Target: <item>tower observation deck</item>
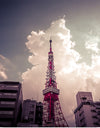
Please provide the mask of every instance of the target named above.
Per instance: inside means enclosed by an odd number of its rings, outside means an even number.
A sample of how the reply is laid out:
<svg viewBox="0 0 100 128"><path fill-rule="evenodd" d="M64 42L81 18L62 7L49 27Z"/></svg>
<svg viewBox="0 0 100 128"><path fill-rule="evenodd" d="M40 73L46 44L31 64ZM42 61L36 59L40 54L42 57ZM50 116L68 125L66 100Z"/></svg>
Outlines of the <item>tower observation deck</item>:
<svg viewBox="0 0 100 128"><path fill-rule="evenodd" d="M52 44L52 40L48 41L50 42L50 51L48 53L48 63L46 77L45 89L43 91L44 98L43 105L43 126L46 127L50 126L51 127L68 127L67 121L66 121L62 112L60 104L58 94L59 96L59 89L57 87L56 78L54 68L54 61L53 57Z"/></svg>

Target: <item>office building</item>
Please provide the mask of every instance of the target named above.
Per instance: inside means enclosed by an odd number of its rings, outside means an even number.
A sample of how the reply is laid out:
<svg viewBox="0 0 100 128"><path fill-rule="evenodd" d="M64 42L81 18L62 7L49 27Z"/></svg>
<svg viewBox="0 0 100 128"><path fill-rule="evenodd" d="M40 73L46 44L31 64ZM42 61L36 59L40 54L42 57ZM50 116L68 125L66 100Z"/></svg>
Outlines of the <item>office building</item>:
<svg viewBox="0 0 100 128"><path fill-rule="evenodd" d="M17 126L22 127L33 127L42 126L42 118L43 104L40 102L34 101L36 100L26 99L28 100L24 100L23 105L23 107L21 120L20 124L19 122Z"/></svg>
<svg viewBox="0 0 100 128"><path fill-rule="evenodd" d="M21 83L17 82L7 81L5 82L0 82L0 128L1 126L4 127L17 126L17 124L20 120L21 119L22 103L23 99L22 92L22 88Z"/></svg>
<svg viewBox="0 0 100 128"><path fill-rule="evenodd" d="M40 126L42 126L42 122L43 110L43 103L39 102L37 102L36 109L36 114L35 119L36 117L35 122L35 123L39 125Z"/></svg>
<svg viewBox="0 0 100 128"><path fill-rule="evenodd" d="M100 125L100 102L94 102L92 97L92 93L90 92L78 92L76 96L77 102L77 107L74 112L75 116L76 126L79 127L99 127Z"/></svg>

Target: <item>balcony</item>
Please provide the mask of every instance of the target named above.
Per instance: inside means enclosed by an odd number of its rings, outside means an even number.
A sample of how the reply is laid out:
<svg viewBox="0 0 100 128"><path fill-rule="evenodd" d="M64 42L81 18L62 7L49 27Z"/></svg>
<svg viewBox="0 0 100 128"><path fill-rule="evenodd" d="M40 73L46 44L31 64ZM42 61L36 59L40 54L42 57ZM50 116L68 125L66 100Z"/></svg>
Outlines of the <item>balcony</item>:
<svg viewBox="0 0 100 128"><path fill-rule="evenodd" d="M0 101L0 108L15 108L15 102L13 101L9 102L11 101Z"/></svg>
<svg viewBox="0 0 100 128"><path fill-rule="evenodd" d="M0 118L2 119L6 119L4 118L8 119L6 118L10 119L8 118L13 118L13 111L0 111Z"/></svg>
<svg viewBox="0 0 100 128"><path fill-rule="evenodd" d="M17 93L7 92L0 92L0 99L12 99L16 100L17 98Z"/></svg>
<svg viewBox="0 0 100 128"><path fill-rule="evenodd" d="M12 122L10 121L0 121L0 126L5 127L10 127L12 124Z"/></svg>
<svg viewBox="0 0 100 128"><path fill-rule="evenodd" d="M4 104L0 104L0 109L3 108L15 108L15 104L10 104L8 105Z"/></svg>
<svg viewBox="0 0 100 128"><path fill-rule="evenodd" d="M15 95L8 95L2 94L1 96L0 94L0 99L17 99L17 96Z"/></svg>
<svg viewBox="0 0 100 128"><path fill-rule="evenodd" d="M5 114L0 114L0 119L11 118L13 118L13 115Z"/></svg>
<svg viewBox="0 0 100 128"><path fill-rule="evenodd" d="M18 92L18 86L0 86L0 90L17 90Z"/></svg>

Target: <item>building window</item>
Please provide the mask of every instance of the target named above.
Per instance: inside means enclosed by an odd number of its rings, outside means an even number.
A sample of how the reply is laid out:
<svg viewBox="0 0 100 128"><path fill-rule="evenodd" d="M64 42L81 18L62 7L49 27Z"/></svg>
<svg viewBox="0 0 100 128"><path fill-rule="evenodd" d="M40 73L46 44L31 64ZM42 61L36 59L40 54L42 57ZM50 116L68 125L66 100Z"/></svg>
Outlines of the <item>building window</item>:
<svg viewBox="0 0 100 128"><path fill-rule="evenodd" d="M100 111L98 111L98 115L100 115Z"/></svg>
<svg viewBox="0 0 100 128"><path fill-rule="evenodd" d="M31 106L34 108L34 105Z"/></svg>
<svg viewBox="0 0 100 128"><path fill-rule="evenodd" d="M84 100L88 99L85 97L80 98L83 100Z"/></svg>
<svg viewBox="0 0 100 128"><path fill-rule="evenodd" d="M96 116L92 116L92 118L98 119L98 117Z"/></svg>
<svg viewBox="0 0 100 128"><path fill-rule="evenodd" d="M4 87L8 88L10 87L13 88L18 88L17 84L16 86L8 85L3 85L1 86L0 87L1 88L6 88Z"/></svg>
<svg viewBox="0 0 100 128"><path fill-rule="evenodd" d="M82 111L79 115L79 116L83 115L84 111Z"/></svg>
<svg viewBox="0 0 100 128"><path fill-rule="evenodd" d="M28 113L33 115L34 113L34 111L31 111Z"/></svg>
<svg viewBox="0 0 100 128"><path fill-rule="evenodd" d="M8 96L12 95L10 96L16 96L18 94L16 93L2 93L5 95L10 95Z"/></svg>
<svg viewBox="0 0 100 128"><path fill-rule="evenodd" d="M100 124L97 122L93 122L95 123L93 124L98 126Z"/></svg>
<svg viewBox="0 0 100 128"><path fill-rule="evenodd" d="M33 118L29 118L29 121L33 121Z"/></svg>
<svg viewBox="0 0 100 128"><path fill-rule="evenodd" d="M24 120L28 120L28 116L24 116Z"/></svg>
<svg viewBox="0 0 100 128"><path fill-rule="evenodd" d="M80 123L81 121L82 123L85 118L84 117L80 120Z"/></svg>
<svg viewBox="0 0 100 128"><path fill-rule="evenodd" d="M96 112L96 110L92 109L91 112Z"/></svg>
<svg viewBox="0 0 100 128"><path fill-rule="evenodd" d="M86 127L86 126L85 122L82 126L82 127Z"/></svg>
<svg viewBox="0 0 100 128"><path fill-rule="evenodd" d="M96 106L96 109L100 109L99 105L97 108Z"/></svg>
<svg viewBox="0 0 100 128"><path fill-rule="evenodd" d="M12 87L10 88L14 87L12 88L18 88L18 86L7 85L6 87Z"/></svg>
<svg viewBox="0 0 100 128"><path fill-rule="evenodd" d="M7 105L11 104L9 105L15 105L15 102L3 101L0 102L2 104L9 104Z"/></svg>
<svg viewBox="0 0 100 128"><path fill-rule="evenodd" d="M0 114L6 114L13 115L13 111L0 111Z"/></svg>

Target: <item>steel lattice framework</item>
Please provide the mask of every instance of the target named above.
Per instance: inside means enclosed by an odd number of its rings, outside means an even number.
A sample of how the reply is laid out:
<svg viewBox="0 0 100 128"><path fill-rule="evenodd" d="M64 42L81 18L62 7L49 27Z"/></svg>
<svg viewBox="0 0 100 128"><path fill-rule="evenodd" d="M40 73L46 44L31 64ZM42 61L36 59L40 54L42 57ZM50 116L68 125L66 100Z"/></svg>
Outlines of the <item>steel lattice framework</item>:
<svg viewBox="0 0 100 128"><path fill-rule="evenodd" d="M54 62L52 48L52 40L50 40L50 51L48 53L48 64L47 71L46 80L45 89L43 91L44 98L43 105L43 126L62 127L68 127L68 125L66 121L62 112L60 104L58 94L59 96L59 89L57 89L56 77L55 75L54 66Z"/></svg>

